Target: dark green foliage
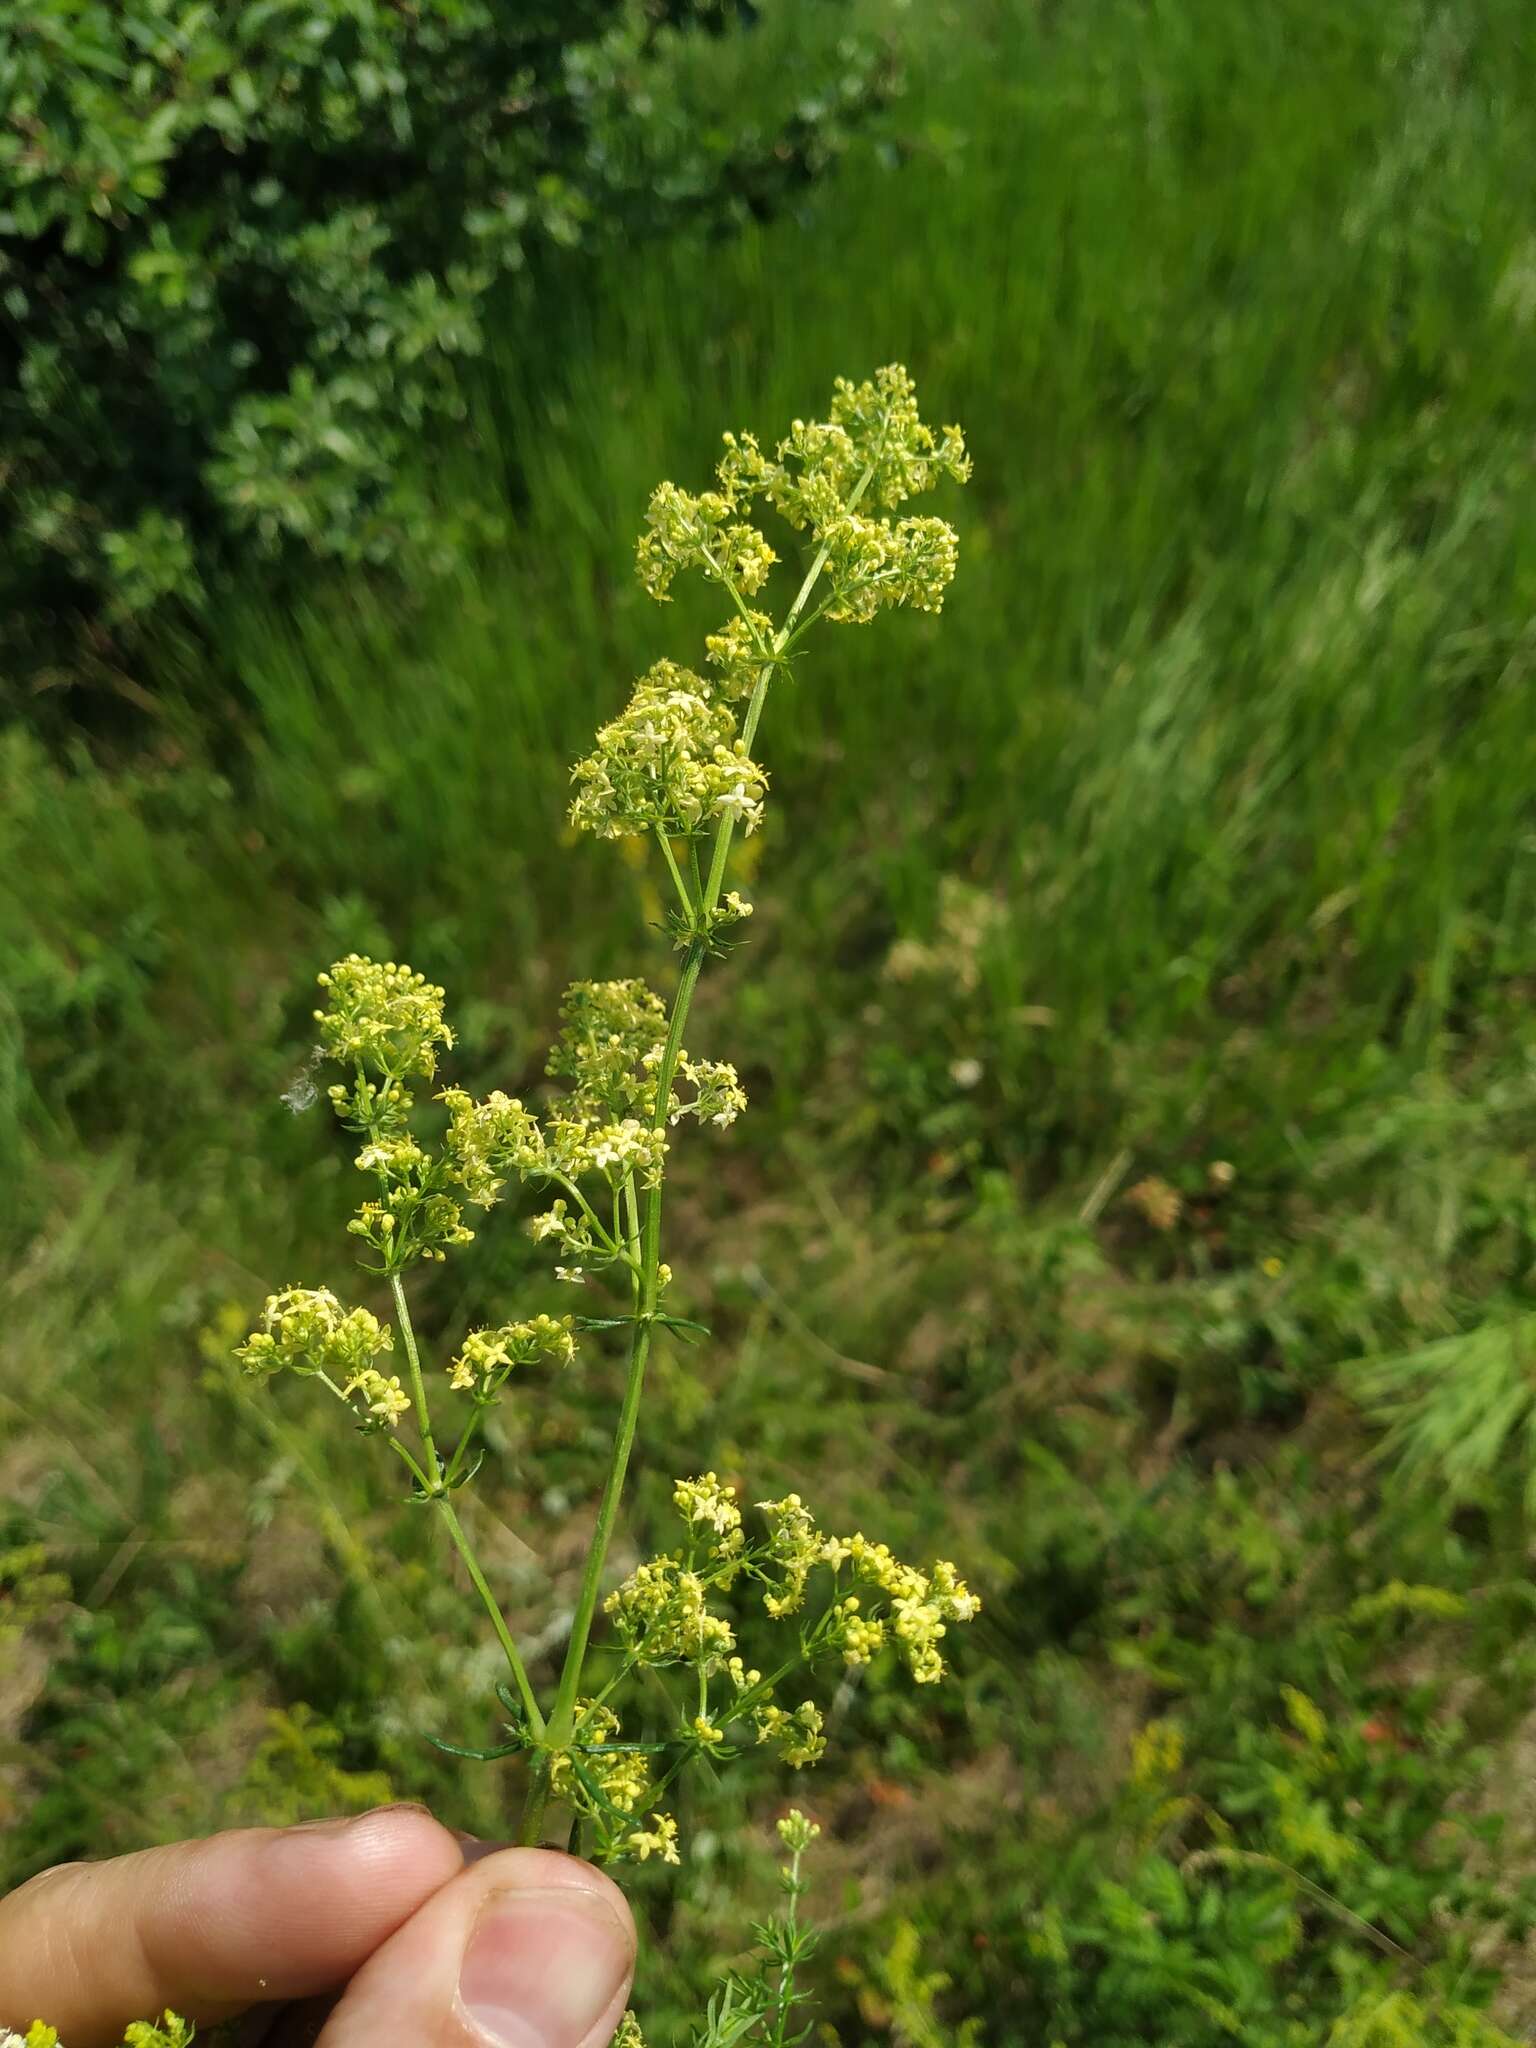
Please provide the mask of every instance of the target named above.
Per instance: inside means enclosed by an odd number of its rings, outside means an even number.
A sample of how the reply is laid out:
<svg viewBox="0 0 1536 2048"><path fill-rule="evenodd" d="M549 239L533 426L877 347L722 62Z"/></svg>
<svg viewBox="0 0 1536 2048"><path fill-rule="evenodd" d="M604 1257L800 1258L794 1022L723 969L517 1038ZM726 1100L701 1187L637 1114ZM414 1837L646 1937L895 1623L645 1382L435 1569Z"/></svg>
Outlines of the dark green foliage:
<svg viewBox="0 0 1536 2048"><path fill-rule="evenodd" d="M731 0L548 0L539 5L443 0L405 8L383 0L5 0L0 13L0 403L7 506L0 601L13 619L1 651L32 680L51 680L49 658L109 670L117 630L167 597L200 604L205 578L233 560L303 550L360 564L397 563L408 544L442 564L485 519L407 460L424 435L462 443L468 431L459 368L505 330L533 323L549 252L765 210L821 167L876 89L876 66L813 33L789 61Z"/></svg>

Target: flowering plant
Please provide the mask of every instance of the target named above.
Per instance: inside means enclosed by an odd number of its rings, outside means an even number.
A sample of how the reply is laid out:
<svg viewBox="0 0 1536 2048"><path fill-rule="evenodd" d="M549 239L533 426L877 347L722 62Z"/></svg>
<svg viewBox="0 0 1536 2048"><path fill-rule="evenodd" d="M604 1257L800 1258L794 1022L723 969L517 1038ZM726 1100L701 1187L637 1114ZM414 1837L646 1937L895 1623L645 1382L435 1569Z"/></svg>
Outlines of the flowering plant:
<svg viewBox="0 0 1536 2048"><path fill-rule="evenodd" d="M574 1842L600 1859L678 1860L678 1832L664 1795L688 1764L764 1743L797 1770L824 1751L823 1715L799 1681L814 1666L863 1666L888 1646L917 1685L941 1679L945 1632L979 1605L948 1562L918 1569L864 1534L825 1531L797 1493L744 1508L713 1471L676 1482L679 1542L605 1593L604 1572L641 1411L648 1357L660 1337L699 1330L669 1311L662 1233L667 1164L680 1126L730 1127L747 1103L735 1066L685 1048L689 1012L705 962L726 952L752 906L726 884L734 840L761 824L769 781L754 752L769 691L792 672L813 625L867 621L887 606L939 611L956 563L955 533L941 518L888 516L914 493L970 473L960 430L923 425L908 374L892 365L861 385L839 380L825 421L797 421L770 456L751 434L726 434L713 488L693 495L666 481L653 491L636 551L640 582L660 602L685 571L719 587L730 614L705 643L705 674L659 659L573 771L572 825L601 837L651 841L673 892L666 925L682 960L669 1004L638 979L575 983L566 993L546 1072L559 1089L537 1108L497 1090L482 1099L446 1086L435 1137L417 1115L417 1095L453 1043L441 989L407 966L350 955L320 976L319 1049L340 1071L328 1095L374 1188L348 1225L392 1297L393 1323L322 1288L289 1287L273 1295L238 1354L252 1375L297 1374L314 1380L398 1461L460 1556L507 1662L505 1743L456 1755L521 1758L527 1770L520 1840L540 1841L558 1808ZM573 1366L585 1338L625 1330L628 1371L563 1662L552 1695L541 1695L458 1513L454 1497L475 1478L483 1423L518 1372ZM469 1332L432 1379L414 1331L406 1280L474 1235L468 1215L495 1205L511 1180L540 1192L544 1204L529 1226L566 1283L596 1282L618 1296L606 1314L529 1315ZM751 516L763 503L811 542L809 566L779 624L754 604L779 558ZM624 1720L624 1681L637 1672L659 1673L675 1719L664 1739L639 1741ZM738 1655L732 1603L751 1593L783 1631L783 1655L766 1674ZM612 1626L601 1683L590 1672L599 1609ZM456 1415L445 1430L442 1401L457 1397Z"/></svg>

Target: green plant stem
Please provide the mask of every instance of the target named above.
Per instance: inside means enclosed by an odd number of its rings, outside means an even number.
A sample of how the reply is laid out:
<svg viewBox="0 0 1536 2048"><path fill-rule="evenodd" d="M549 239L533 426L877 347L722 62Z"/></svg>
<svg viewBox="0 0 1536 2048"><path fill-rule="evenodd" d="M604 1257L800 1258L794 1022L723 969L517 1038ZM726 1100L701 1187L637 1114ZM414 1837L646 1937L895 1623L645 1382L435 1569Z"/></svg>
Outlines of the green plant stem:
<svg viewBox="0 0 1536 2048"><path fill-rule="evenodd" d="M393 1272L390 1281L411 1376L419 1430L426 1455L426 1473L422 1473L398 1439L391 1441L417 1474L424 1492L433 1500L492 1623L522 1701L529 1726L536 1739L543 1736L545 1724L524 1665L505 1618L446 1491L443 1466L434 1442L417 1344L401 1277ZM467 1430L453 1459L456 1464L469 1434Z"/></svg>
<svg viewBox="0 0 1536 2048"><path fill-rule="evenodd" d="M770 2038L773 2048L784 2048L795 2001L795 1985L799 1938L798 1907L803 1885L801 1870L803 1850L792 1850L787 1891L788 1903L785 1913L785 1952L780 1967L772 2034Z"/></svg>
<svg viewBox="0 0 1536 2048"><path fill-rule="evenodd" d="M815 555L780 629L776 632L772 645L774 660L765 663L759 672L742 726L742 740L749 753L756 733L775 666L794 634L803 611L829 560L830 546L823 541ZM702 908L708 913L718 906L734 829L735 818L727 813L718 830L704 893ZM858 505L872 478L873 465L863 470L848 500L849 511ZM733 588L731 594L745 617L745 608Z"/></svg>
<svg viewBox="0 0 1536 2048"><path fill-rule="evenodd" d="M676 889L684 917L691 921L697 909L687 887L666 833L657 826L655 836Z"/></svg>
<svg viewBox="0 0 1536 2048"><path fill-rule="evenodd" d="M572 1197L606 1248L612 1248L616 1242L576 1183L563 1174L555 1173L550 1178Z"/></svg>
<svg viewBox="0 0 1536 2048"><path fill-rule="evenodd" d="M473 1438L480 1426L488 1403L477 1402L472 1411L442 1473L442 1483L445 1489L451 1489Z"/></svg>
<svg viewBox="0 0 1536 2048"><path fill-rule="evenodd" d="M549 1800L550 1757L546 1754L535 1754L528 1792L519 1824L517 1840L520 1846L540 1846Z"/></svg>
<svg viewBox="0 0 1536 2048"><path fill-rule="evenodd" d="M546 1724L539 1708L524 1665L499 1604L487 1581L447 1493L435 1495L435 1504L489 1616L508 1663L527 1717L529 1728L536 1739L543 1739Z"/></svg>
<svg viewBox="0 0 1536 2048"><path fill-rule="evenodd" d="M433 1435L424 1382L414 1330L400 1274L393 1271L389 1277L409 1370L419 1433L426 1456L427 1466L435 1481L439 1470L439 1462Z"/></svg>

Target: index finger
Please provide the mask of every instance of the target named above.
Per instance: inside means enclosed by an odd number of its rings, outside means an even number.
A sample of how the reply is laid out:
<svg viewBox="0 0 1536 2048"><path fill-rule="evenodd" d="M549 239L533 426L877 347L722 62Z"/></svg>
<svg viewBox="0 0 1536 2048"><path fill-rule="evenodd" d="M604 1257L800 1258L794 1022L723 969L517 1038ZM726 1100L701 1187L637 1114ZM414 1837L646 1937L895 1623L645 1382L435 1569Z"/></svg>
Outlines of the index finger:
<svg viewBox="0 0 1536 2048"><path fill-rule="evenodd" d="M146 1851L98 1864L76 1863L45 1872L0 1902L0 2025L21 2029L40 2016L57 2027L70 2048L98 2048L119 2040L125 2023L172 2008L192 2020L214 2021L260 2001L308 1996L345 1982L418 1907L463 1867L455 1838L420 1808L387 1808L361 1817L281 1829L247 1829Z"/></svg>

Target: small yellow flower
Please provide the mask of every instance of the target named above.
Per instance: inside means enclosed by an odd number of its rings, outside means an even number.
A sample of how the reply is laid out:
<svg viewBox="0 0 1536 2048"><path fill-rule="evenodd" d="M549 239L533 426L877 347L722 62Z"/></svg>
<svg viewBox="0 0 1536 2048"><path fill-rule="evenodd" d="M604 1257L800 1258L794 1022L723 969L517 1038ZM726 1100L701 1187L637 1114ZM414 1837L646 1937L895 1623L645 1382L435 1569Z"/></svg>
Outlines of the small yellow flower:
<svg viewBox="0 0 1536 2048"><path fill-rule="evenodd" d="M818 1825L797 1808L793 1808L776 1822L776 1830L783 1845L794 1853L802 1851L823 1832Z"/></svg>
<svg viewBox="0 0 1536 2048"><path fill-rule="evenodd" d="M653 1813L650 1817L651 1825L649 1829L631 1831L625 1839L627 1850L640 1861L647 1861L654 1854L664 1863L677 1865L680 1861L677 1845L677 1825L674 1819L662 1813Z"/></svg>

